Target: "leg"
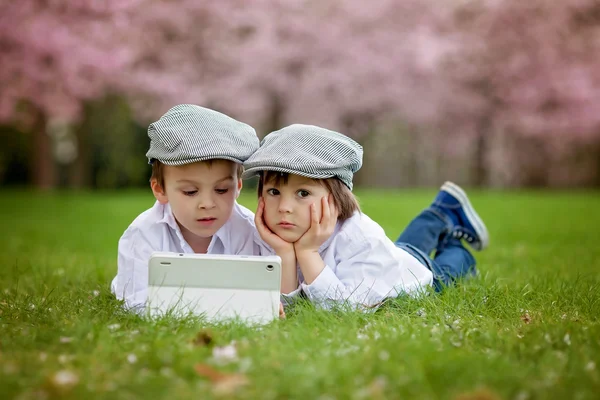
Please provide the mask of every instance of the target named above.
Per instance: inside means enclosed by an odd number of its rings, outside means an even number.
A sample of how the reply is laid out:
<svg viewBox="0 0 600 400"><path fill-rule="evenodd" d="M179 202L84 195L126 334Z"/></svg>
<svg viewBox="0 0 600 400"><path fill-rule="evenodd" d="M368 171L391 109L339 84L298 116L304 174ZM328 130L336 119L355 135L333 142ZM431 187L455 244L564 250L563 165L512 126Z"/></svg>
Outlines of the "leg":
<svg viewBox="0 0 600 400"><path fill-rule="evenodd" d="M450 182L445 182L431 206L414 219L395 242L396 246L405 250L415 257L434 274L434 286L437 291L452 284L457 279L476 274L475 259L462 244L461 239L466 241L474 250L483 250L489 244L489 236L485 225L470 203L466 193L458 186ZM429 257L434 248L437 252L433 260Z"/></svg>
<svg viewBox="0 0 600 400"><path fill-rule="evenodd" d="M451 225L446 216L441 212L431 207L422 212L415 218L408 225L398 238L395 243L399 248L402 243L412 245L428 256L432 251L438 247L438 243L442 234L446 233Z"/></svg>
<svg viewBox="0 0 600 400"><path fill-rule="evenodd" d="M471 204L465 192L457 185L451 182L446 182L441 188L432 204L414 219L409 224L396 241L396 245L407 243L417 248L428 255L435 249L439 247L438 242L449 233L455 238L464 240L474 249L479 251L488 246L489 236L485 225Z"/></svg>
<svg viewBox="0 0 600 400"><path fill-rule="evenodd" d="M447 286L458 279L467 277L471 275L476 275L476 261L469 251L464 247L460 240L449 235L443 242L443 247L439 247L433 261L434 274L443 284Z"/></svg>
<svg viewBox="0 0 600 400"><path fill-rule="evenodd" d="M462 244L460 240L448 235L443 242L445 247L438 248L434 259L430 258L427 254L410 243L396 242L396 246L404 250L413 256L433 273L433 285L436 291L440 291L445 287L450 286L455 280L476 274L475 266L476 262L474 258L466 248Z"/></svg>
<svg viewBox="0 0 600 400"><path fill-rule="evenodd" d="M451 220L451 234L454 238L461 239L468 243L474 250L480 251L486 248L489 243L489 235L486 226L470 202L464 190L457 185L451 182L446 182L442 186L434 202L430 208L438 211Z"/></svg>

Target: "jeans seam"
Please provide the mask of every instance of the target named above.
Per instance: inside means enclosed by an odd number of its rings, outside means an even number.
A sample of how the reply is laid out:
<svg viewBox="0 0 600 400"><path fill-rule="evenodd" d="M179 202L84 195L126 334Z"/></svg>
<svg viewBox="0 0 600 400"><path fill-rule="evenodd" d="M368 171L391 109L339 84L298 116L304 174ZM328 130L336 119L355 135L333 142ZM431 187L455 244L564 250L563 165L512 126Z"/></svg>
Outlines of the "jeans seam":
<svg viewBox="0 0 600 400"><path fill-rule="evenodd" d="M440 219L445 225L446 231L445 233L450 232L453 227L454 226L450 218L444 213L440 211L433 207L429 207L426 211L428 211Z"/></svg>

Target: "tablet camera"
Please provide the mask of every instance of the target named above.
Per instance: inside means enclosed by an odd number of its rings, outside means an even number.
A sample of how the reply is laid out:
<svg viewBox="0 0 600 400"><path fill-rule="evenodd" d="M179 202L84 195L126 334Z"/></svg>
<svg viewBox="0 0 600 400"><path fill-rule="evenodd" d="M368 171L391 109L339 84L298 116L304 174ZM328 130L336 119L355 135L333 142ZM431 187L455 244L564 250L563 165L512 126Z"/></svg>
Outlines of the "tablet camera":
<svg viewBox="0 0 600 400"><path fill-rule="evenodd" d="M267 271L273 271L274 269L275 268L271 265L269 265L266 267Z"/></svg>

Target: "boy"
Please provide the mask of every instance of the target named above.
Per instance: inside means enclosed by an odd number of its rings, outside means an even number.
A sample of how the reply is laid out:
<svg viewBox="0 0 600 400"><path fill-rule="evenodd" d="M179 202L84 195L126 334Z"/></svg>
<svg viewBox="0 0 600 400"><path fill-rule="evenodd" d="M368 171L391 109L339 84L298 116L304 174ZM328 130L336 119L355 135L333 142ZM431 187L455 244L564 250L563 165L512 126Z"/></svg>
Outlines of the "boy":
<svg viewBox="0 0 600 400"><path fill-rule="evenodd" d="M142 308L147 298L148 278L148 263L152 252L158 251L184 253L198 253L244 255L257 255L261 253L260 240L256 233L253 213L236 202L242 187L241 174L243 170L243 162L259 147L259 140L253 128L221 113L195 105L183 104L174 107L148 128L150 147L146 155L152 167L151 188L156 200L154 206L137 217L120 238L118 249L118 272L111 285L111 289L118 299L125 300L127 308Z"/></svg>
<svg viewBox="0 0 600 400"><path fill-rule="evenodd" d="M289 300L302 293L315 303L326 308L341 303L354 307L372 309L387 299L395 297L402 293L415 293L432 284L438 290L458 279L475 273L475 260L462 243L462 239L476 250L483 250L489 242L487 230L462 189L450 182L444 184L433 203L410 223L396 242L392 242L378 224L361 212L352 190L352 176L362 166L362 147L351 139L339 133L315 126L296 124L266 135L259 149L246 161L244 177L259 173L259 203L255 219L256 226L262 238L282 259L282 292ZM435 249L435 257L429 257Z"/></svg>

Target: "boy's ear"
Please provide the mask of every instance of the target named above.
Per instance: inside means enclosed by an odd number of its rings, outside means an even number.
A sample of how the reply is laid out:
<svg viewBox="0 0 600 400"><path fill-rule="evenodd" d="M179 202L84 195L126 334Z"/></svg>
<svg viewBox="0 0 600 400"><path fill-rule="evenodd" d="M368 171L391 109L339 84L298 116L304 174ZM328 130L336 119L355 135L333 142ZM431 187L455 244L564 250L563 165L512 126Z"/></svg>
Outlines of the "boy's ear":
<svg viewBox="0 0 600 400"><path fill-rule="evenodd" d="M158 183L156 179L152 179L154 180L151 180L151 187L154 195L157 200L158 200L160 204L167 204L168 202L168 198L164 190Z"/></svg>
<svg viewBox="0 0 600 400"><path fill-rule="evenodd" d="M238 178L237 190L236 199L238 198L241 192L241 190L243 186L243 182L241 178Z"/></svg>

